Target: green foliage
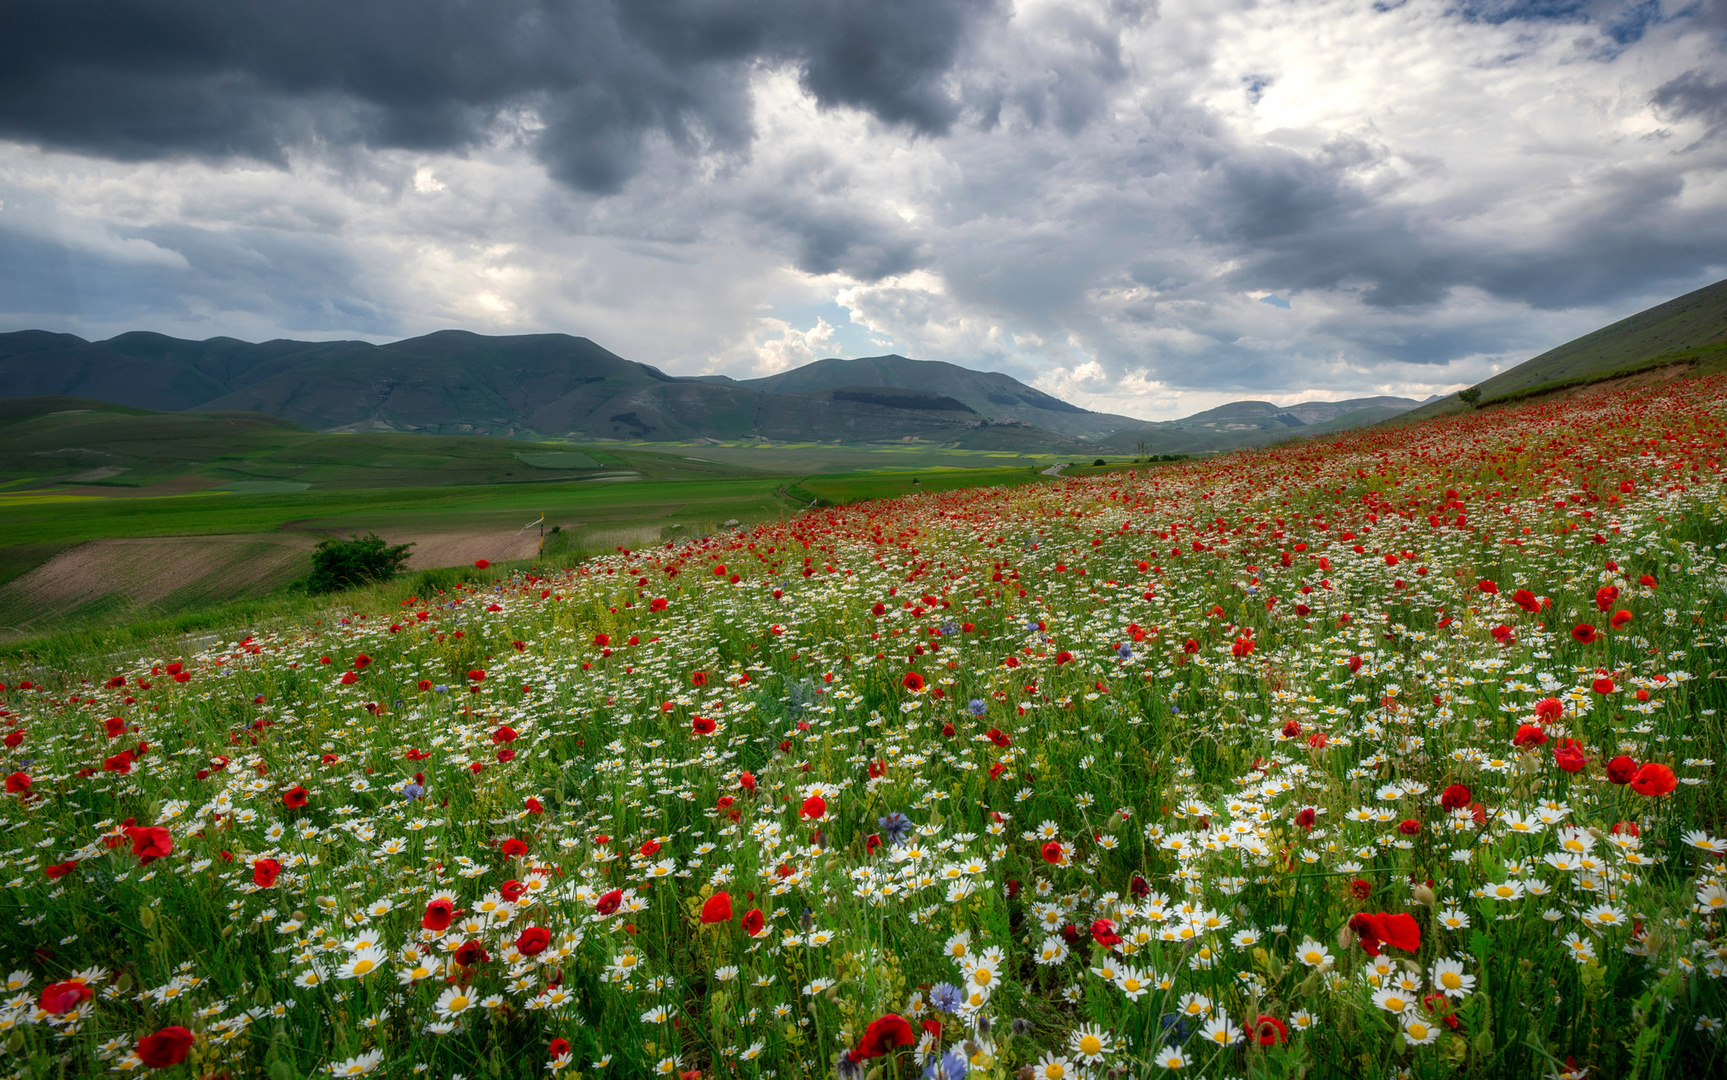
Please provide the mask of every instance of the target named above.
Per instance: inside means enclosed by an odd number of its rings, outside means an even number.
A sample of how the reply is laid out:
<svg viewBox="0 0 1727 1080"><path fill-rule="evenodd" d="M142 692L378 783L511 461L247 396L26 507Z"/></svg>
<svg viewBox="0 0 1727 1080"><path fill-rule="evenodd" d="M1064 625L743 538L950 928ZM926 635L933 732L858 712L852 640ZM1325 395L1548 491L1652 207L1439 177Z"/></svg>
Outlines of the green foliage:
<svg viewBox="0 0 1727 1080"><path fill-rule="evenodd" d="M1473 405L1481 398L1482 390L1477 386L1472 386L1458 393L1458 398L1465 403Z"/></svg>
<svg viewBox="0 0 1727 1080"><path fill-rule="evenodd" d="M412 543L390 546L374 532L363 537L355 536L346 541L328 540L320 542L314 552L312 573L306 580L306 590L314 594L332 592L388 580L398 574L409 557Z"/></svg>

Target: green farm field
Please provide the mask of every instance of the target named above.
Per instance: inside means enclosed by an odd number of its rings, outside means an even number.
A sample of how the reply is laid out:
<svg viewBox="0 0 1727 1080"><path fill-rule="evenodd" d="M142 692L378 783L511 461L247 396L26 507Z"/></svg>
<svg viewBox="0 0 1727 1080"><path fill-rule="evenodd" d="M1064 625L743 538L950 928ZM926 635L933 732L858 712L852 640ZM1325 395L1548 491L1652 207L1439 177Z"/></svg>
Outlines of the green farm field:
<svg viewBox="0 0 1727 1080"><path fill-rule="evenodd" d="M230 603L246 611L299 610L288 589L309 570L311 549L321 540L375 531L393 543L414 543L413 570L548 558L566 563L587 554L712 533L733 522L751 525L783 519L803 508L966 486L1033 482L1059 458L907 446L575 444L454 436L319 433L256 414L154 414L75 398L6 402L0 415L0 639L17 641L122 624L204 626Z"/></svg>

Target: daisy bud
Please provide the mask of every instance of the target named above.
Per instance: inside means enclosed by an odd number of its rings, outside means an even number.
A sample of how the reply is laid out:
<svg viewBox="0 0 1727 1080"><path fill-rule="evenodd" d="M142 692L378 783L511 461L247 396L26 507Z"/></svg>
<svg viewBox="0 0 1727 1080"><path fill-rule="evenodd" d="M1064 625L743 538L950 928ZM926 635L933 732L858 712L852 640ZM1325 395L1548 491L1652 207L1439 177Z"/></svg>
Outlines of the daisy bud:
<svg viewBox="0 0 1727 1080"><path fill-rule="evenodd" d="M1412 897L1415 902L1424 906L1431 907L1435 905L1437 898L1433 890L1424 884L1417 884L1412 891Z"/></svg>

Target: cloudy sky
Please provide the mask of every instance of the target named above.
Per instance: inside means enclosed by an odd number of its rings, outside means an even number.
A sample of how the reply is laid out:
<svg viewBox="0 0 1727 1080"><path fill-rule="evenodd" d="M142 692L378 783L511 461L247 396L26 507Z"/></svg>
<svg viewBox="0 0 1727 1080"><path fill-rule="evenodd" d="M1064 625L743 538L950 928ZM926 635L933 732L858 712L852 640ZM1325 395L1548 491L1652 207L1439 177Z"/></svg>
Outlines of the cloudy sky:
<svg viewBox="0 0 1727 1080"><path fill-rule="evenodd" d="M765 374L824 356L896 353L1007 372L1079 404L1160 420L1246 396L1277 400L1447 392L1646 306L1727 276L1727 0L358 0L11 0L0 45L0 329L47 328L98 338L137 328L190 337L395 339L453 326L489 333L571 332L674 373Z"/></svg>

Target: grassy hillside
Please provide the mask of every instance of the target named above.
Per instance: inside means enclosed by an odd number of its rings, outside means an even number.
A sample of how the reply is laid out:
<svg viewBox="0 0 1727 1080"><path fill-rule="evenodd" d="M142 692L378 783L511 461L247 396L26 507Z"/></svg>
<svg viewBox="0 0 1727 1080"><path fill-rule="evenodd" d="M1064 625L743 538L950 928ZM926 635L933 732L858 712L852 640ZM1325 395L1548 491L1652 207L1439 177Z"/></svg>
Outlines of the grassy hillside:
<svg viewBox="0 0 1727 1080"><path fill-rule="evenodd" d="M1727 279L1643 311L1561 345L1480 383L1481 404L1493 404L1515 395L1522 396L1584 384L1589 381L1660 364L1693 364L1710 371L1727 365ZM1462 411L1467 407L1453 395L1406 414L1412 418Z"/></svg>
<svg viewBox="0 0 1727 1080"><path fill-rule="evenodd" d="M743 381L733 384L779 395L808 395L864 387L905 389L939 395L957 400L977 415L998 420L1013 420L1073 438L1095 438L1141 424L1133 418L1092 412L1038 391L1003 373L977 371L946 362L913 360L897 354L853 359L828 358L764 378Z"/></svg>

